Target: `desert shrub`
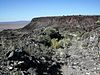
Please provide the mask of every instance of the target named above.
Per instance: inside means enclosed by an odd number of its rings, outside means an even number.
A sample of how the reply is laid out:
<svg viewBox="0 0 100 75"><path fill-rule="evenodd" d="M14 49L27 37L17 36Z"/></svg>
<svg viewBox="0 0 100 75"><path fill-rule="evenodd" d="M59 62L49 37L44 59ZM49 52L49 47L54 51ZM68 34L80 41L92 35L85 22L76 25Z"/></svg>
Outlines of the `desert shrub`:
<svg viewBox="0 0 100 75"><path fill-rule="evenodd" d="M40 35L39 38L40 43L44 44L46 46L50 46L50 43L51 39L49 35Z"/></svg>
<svg viewBox="0 0 100 75"><path fill-rule="evenodd" d="M100 20L98 20L97 19L96 24L99 24L100 26Z"/></svg>
<svg viewBox="0 0 100 75"><path fill-rule="evenodd" d="M52 33L56 32L56 29L51 27L48 27L44 29L43 33L44 33L48 35L50 35Z"/></svg>
<svg viewBox="0 0 100 75"><path fill-rule="evenodd" d="M43 32L44 35L49 35L51 39L56 38L58 38L58 40L62 39L64 37L60 35L62 34L59 34L59 31L56 29L51 27L47 27Z"/></svg>
<svg viewBox="0 0 100 75"><path fill-rule="evenodd" d="M51 39L51 46L54 48L58 49L59 48L63 48L68 46L70 44L68 43L72 43L71 42L69 38L64 38L60 40L53 38L55 39Z"/></svg>
<svg viewBox="0 0 100 75"><path fill-rule="evenodd" d="M63 38L64 37L60 34L59 33L56 29L51 27L47 27L47 29L46 27L42 33L38 38L40 42L41 43L45 45L45 46L49 46L50 48L51 45L51 41L54 48L54 46L57 46L57 42ZM58 39L56 41L53 39ZM55 42L56 45L54 45ZM53 43L53 41L54 41L54 42Z"/></svg>
<svg viewBox="0 0 100 75"><path fill-rule="evenodd" d="M60 48L60 44L58 40L59 39L51 39L51 45L52 47L58 49L56 48Z"/></svg>
<svg viewBox="0 0 100 75"><path fill-rule="evenodd" d="M59 39L59 43L61 47L67 47L70 42L70 39L68 38L64 38L60 40Z"/></svg>

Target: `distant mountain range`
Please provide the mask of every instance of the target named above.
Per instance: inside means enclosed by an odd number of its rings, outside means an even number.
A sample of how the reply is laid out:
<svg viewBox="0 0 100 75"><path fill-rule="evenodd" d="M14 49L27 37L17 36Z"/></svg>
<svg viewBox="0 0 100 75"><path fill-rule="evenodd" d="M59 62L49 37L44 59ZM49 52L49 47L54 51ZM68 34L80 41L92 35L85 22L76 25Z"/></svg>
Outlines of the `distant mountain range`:
<svg viewBox="0 0 100 75"><path fill-rule="evenodd" d="M21 28L28 24L30 21L13 21L11 22L0 22L0 31L4 30L5 29L16 29Z"/></svg>

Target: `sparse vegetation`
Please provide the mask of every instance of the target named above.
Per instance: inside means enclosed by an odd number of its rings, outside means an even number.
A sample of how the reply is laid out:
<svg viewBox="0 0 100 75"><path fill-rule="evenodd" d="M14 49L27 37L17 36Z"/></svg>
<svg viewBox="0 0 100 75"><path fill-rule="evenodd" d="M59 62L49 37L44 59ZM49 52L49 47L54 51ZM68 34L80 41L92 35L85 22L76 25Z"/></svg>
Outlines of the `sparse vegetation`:
<svg viewBox="0 0 100 75"><path fill-rule="evenodd" d="M96 24L100 25L100 20L98 20L97 19Z"/></svg>
<svg viewBox="0 0 100 75"><path fill-rule="evenodd" d="M51 41L51 45L52 47L57 49L60 48L60 44L58 40L59 39L52 39Z"/></svg>

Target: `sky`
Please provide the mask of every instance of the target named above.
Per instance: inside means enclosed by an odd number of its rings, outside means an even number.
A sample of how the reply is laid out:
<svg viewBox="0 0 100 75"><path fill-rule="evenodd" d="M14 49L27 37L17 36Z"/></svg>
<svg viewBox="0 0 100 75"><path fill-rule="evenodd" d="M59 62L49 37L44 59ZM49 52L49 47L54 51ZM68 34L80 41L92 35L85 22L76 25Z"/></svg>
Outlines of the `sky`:
<svg viewBox="0 0 100 75"><path fill-rule="evenodd" d="M53 16L61 16L66 15L64 16L71 15L100 15L100 0L0 0L0 22L11 21L16 21L25 20L30 21L32 18L37 17Z"/></svg>

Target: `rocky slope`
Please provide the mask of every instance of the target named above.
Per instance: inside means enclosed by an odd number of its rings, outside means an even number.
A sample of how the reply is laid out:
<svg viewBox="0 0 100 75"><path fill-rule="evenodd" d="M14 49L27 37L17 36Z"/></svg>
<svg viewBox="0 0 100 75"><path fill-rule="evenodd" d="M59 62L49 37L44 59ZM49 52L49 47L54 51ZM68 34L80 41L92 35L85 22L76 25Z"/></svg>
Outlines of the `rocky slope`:
<svg viewBox="0 0 100 75"><path fill-rule="evenodd" d="M1 32L0 33L0 75L100 75L100 16L84 16L78 15L80 16L65 16L51 17L47 17L33 18L31 22L23 28L15 30L5 30Z"/></svg>

